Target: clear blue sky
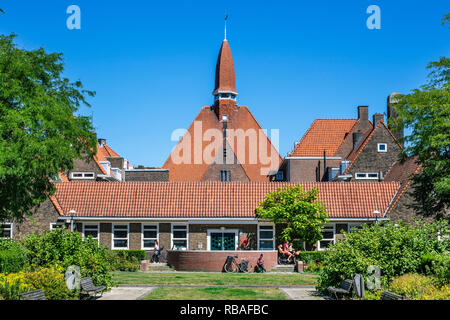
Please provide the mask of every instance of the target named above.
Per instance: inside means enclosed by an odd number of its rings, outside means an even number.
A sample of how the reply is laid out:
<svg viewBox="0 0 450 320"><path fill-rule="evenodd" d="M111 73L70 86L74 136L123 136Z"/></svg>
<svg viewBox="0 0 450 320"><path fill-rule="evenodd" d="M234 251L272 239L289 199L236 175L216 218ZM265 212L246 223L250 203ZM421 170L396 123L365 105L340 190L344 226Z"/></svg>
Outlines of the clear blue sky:
<svg viewBox="0 0 450 320"><path fill-rule="evenodd" d="M303 1L298 0L286 1L168 1L56 0L50 1L0 0L0 7L7 13L0 16L0 34L15 32L19 37L16 43L30 50L42 46L51 52L63 52L66 64L65 75L74 80L80 79L86 88L98 92L91 100L92 108L82 108L82 114L93 114L98 136L106 138L110 146L135 165L162 166L175 144L170 138L173 129L187 128L202 107L213 103L214 70L218 52L223 36L223 16L227 9L229 14L228 37L234 58L239 105L247 105L264 129L280 129L280 152L282 156L292 149L293 142L300 139L315 118L356 118L356 105L369 105L369 114L386 111L386 96L393 91L408 92L424 83L427 72L424 68L428 62L450 54L450 29L440 25L442 15L450 12L450 0L416 1L407 0ZM81 30L68 30L66 26L66 9L71 3L81 7ZM381 8L381 30L369 30L366 26L366 8L374 3Z"/></svg>

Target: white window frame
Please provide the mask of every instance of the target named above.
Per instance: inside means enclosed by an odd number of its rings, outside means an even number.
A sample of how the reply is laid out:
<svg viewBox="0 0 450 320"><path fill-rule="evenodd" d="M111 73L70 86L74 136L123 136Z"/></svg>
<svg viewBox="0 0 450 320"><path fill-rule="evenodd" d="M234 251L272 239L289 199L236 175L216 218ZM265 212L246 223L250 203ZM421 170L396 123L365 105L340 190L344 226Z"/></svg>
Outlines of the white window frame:
<svg viewBox="0 0 450 320"><path fill-rule="evenodd" d="M379 178L379 173L377 172L356 172L355 175L355 179L363 179L378 180ZM369 177L369 174L374 174L377 176L375 177ZM358 175L364 175L364 177L358 177Z"/></svg>
<svg viewBox="0 0 450 320"><path fill-rule="evenodd" d="M276 238L275 231L275 224L273 223L259 223L257 229L257 246L258 250L267 251L272 251L270 250L264 249L260 249L260 240L272 240L268 238L267 239L265 238L261 239L260 236L260 226L272 226L273 228L273 232L272 245L273 249L271 250L276 250L275 245L275 236Z"/></svg>
<svg viewBox="0 0 450 320"><path fill-rule="evenodd" d="M50 231L56 230L57 227L65 227L65 223L63 222L54 222L50 223ZM56 225L55 226L55 227L52 226Z"/></svg>
<svg viewBox="0 0 450 320"><path fill-rule="evenodd" d="M210 251L216 252L225 251L236 251L236 247L232 250L211 250L211 246L210 242L211 238L211 233L234 233L235 235L235 245L238 246L239 244L239 230L237 229L208 229L207 232L207 250Z"/></svg>
<svg viewBox="0 0 450 320"><path fill-rule="evenodd" d="M323 229L328 228L333 228L333 238L331 239L332 238L323 239L323 238L317 242L317 247L318 251L323 251L329 249L327 248L321 248L320 243L320 241L326 240L327 241L332 241L333 245L335 243L336 239L336 224L327 224L329 225L325 225Z"/></svg>
<svg viewBox="0 0 450 320"><path fill-rule="evenodd" d="M378 143L377 146L377 151L380 152L387 152L387 143ZM385 150L380 150L380 146L383 145L385 146Z"/></svg>
<svg viewBox="0 0 450 320"><path fill-rule="evenodd" d="M129 248L129 223L113 223L112 226L112 235L111 239L112 243L111 246L112 250L128 250ZM114 235L115 227L118 226L126 226L127 228L127 238L115 238ZM114 242L114 240L127 240L127 246L125 247L115 247Z"/></svg>
<svg viewBox="0 0 450 320"><path fill-rule="evenodd" d="M100 223L83 223L82 226L82 235L83 239L86 238L85 233L85 225L96 225L97 227L97 238L93 238L93 240L97 240L97 243L99 243L100 237Z"/></svg>
<svg viewBox="0 0 450 320"><path fill-rule="evenodd" d="M94 180L95 178L95 173L93 172L71 172L70 174L70 178L71 180L84 179ZM74 177L74 174L80 174L83 176L81 177ZM92 174L92 177L86 177L86 174Z"/></svg>
<svg viewBox="0 0 450 320"><path fill-rule="evenodd" d="M144 247L144 240L156 240L158 241L158 245L160 245L159 242L159 223L144 223L146 224L141 224L141 250L151 250L155 248L148 248ZM144 230L145 226L156 226L156 238L144 238Z"/></svg>
<svg viewBox="0 0 450 320"><path fill-rule="evenodd" d="M0 239L13 239L14 231L14 223L6 222L0 222L0 229L1 227L3 231L3 226L5 225L9 225L9 228L6 228L7 230L9 229L10 231L10 237L0 237Z"/></svg>
<svg viewBox="0 0 450 320"><path fill-rule="evenodd" d="M186 239L186 248L180 249L181 250L188 250L189 244L189 224L187 223L172 223L171 226L171 245L170 249L172 250L173 246L174 246L174 238L173 236L174 226L186 226L186 238L176 238L175 240L182 240Z"/></svg>

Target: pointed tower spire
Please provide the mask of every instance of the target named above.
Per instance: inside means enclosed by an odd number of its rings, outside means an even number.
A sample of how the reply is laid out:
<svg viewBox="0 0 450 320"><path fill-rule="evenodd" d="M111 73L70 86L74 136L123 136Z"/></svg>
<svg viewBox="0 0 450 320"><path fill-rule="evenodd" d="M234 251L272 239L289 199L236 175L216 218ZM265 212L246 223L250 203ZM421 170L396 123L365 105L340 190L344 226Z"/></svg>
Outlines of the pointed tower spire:
<svg viewBox="0 0 450 320"><path fill-rule="evenodd" d="M226 40L226 29L227 23L228 13L226 13L225 16L225 23L224 36L224 40Z"/></svg>

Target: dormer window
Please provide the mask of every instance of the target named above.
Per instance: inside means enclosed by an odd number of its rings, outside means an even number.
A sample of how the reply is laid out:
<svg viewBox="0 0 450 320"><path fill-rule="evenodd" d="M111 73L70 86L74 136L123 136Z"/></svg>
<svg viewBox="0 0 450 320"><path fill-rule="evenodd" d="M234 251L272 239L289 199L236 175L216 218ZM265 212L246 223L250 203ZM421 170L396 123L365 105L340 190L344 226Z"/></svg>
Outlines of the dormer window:
<svg viewBox="0 0 450 320"><path fill-rule="evenodd" d="M378 152L387 152L387 144L385 143L379 143L378 142L377 147Z"/></svg>
<svg viewBox="0 0 450 320"><path fill-rule="evenodd" d="M70 178L73 180L74 179L93 179L95 178L95 174L92 172L71 172Z"/></svg>

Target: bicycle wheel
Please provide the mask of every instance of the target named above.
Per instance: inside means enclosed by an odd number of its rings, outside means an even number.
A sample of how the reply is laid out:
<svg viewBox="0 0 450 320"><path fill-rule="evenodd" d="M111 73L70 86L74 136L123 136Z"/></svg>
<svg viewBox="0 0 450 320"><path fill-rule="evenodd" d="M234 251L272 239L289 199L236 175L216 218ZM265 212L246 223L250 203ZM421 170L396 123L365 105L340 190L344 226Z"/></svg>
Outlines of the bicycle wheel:
<svg viewBox="0 0 450 320"><path fill-rule="evenodd" d="M225 271L228 273L230 273L237 272L237 268L238 269L235 263L233 262L235 261L230 261L232 262L227 262L224 267Z"/></svg>
<svg viewBox="0 0 450 320"><path fill-rule="evenodd" d="M243 271L245 272L252 272L252 266L251 262L248 262L246 270Z"/></svg>

